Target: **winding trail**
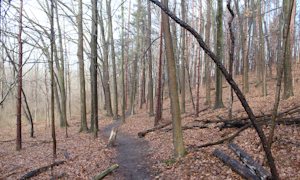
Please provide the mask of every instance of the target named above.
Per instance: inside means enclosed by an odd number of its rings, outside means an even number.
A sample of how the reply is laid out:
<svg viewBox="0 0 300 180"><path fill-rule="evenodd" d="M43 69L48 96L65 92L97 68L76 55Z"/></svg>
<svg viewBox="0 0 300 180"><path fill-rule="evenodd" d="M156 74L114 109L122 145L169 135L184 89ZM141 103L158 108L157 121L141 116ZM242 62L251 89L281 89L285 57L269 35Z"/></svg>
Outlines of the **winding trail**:
<svg viewBox="0 0 300 180"><path fill-rule="evenodd" d="M120 168L116 170L116 175L121 177L127 180L147 180L154 179L154 175L151 171L151 165L149 159L149 148L150 150L149 142L142 139L137 136L135 137L118 131L116 142L119 144L114 147L118 150L119 154L117 158L117 162ZM117 121L106 127L102 133L105 137L109 138L111 131L113 127L119 127L121 124L121 116ZM129 110L126 114L127 119L130 111Z"/></svg>

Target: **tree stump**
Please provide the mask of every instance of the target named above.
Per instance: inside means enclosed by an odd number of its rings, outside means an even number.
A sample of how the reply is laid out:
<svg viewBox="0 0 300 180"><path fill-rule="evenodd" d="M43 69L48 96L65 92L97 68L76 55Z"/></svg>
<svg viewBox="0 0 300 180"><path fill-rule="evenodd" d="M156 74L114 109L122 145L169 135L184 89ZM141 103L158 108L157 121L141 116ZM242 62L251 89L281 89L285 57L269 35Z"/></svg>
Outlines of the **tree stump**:
<svg viewBox="0 0 300 180"><path fill-rule="evenodd" d="M109 140L107 147L113 147L116 139L118 128L119 127L113 127L110 135Z"/></svg>

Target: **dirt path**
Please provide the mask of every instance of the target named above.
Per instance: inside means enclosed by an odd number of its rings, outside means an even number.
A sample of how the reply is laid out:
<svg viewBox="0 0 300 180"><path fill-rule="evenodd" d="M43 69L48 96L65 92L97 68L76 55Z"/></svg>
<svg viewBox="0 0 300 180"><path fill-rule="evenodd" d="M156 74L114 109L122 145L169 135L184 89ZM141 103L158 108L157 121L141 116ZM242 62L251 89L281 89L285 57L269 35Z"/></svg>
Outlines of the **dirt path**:
<svg viewBox="0 0 300 180"><path fill-rule="evenodd" d="M149 159L149 149L150 147L148 142L142 139L125 134L119 131L117 135L116 142L119 144L114 147L118 150L119 154L117 158L117 162L120 167L116 170L116 175L121 177L127 180L147 180L154 179L154 176L150 169L151 165ZM117 121L108 126L102 133L102 134L108 138L113 127L118 127L121 123L121 116ZM125 115L128 116L129 112Z"/></svg>

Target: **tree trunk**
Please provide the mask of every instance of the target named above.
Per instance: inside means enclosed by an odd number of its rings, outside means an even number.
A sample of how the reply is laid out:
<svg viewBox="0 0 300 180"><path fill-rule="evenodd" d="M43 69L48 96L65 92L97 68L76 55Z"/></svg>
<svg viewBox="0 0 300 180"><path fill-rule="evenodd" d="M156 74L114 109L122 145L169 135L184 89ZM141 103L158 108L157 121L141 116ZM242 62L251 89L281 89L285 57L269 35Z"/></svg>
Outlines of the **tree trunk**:
<svg viewBox="0 0 300 180"><path fill-rule="evenodd" d="M210 84L211 78L210 80L211 74L211 73L209 65L210 59L209 61L209 57L205 52L205 73L206 91L206 100L205 105L209 105L211 104L210 95ZM208 0L207 3L207 20L205 28L205 44L210 45L210 37L211 21L210 16L211 18L211 0Z"/></svg>
<svg viewBox="0 0 300 180"><path fill-rule="evenodd" d="M59 22L58 13L58 1L56 0L55 11L56 9L56 16L58 33L59 41L59 52L60 56L58 60L56 57L56 66L58 70L60 89L61 105L62 121L60 121L60 127L64 127L67 126L66 115L66 93L65 89L64 68L64 56L62 40L62 35L60 26Z"/></svg>
<svg viewBox="0 0 300 180"><path fill-rule="evenodd" d="M263 97L267 96L266 78L266 74L265 59L265 48L263 35L262 22L263 17L262 13L261 4L261 0L259 0L258 3L258 12L259 30L260 48L261 55L261 59L262 77L262 95Z"/></svg>
<svg viewBox="0 0 300 180"><path fill-rule="evenodd" d="M287 38L287 46L285 50L286 51L284 57L285 55L284 62L284 90L282 98L284 99L288 99L289 97L294 96L293 91L293 81L291 63L291 57L292 59L291 51L291 47L290 38ZM283 0L283 6L284 20L283 33L285 36L287 29L288 24L287 26L289 20L287 19L288 17L289 9L290 5L290 1L288 0Z"/></svg>
<svg viewBox="0 0 300 180"><path fill-rule="evenodd" d="M105 96L106 113L106 115L110 117L113 116L111 102L110 90L109 81L109 73L108 68L109 70L108 63L108 50L109 48L108 43L105 37L105 33L104 29L102 13L102 2L101 0L100 6L99 21L101 36L103 47L103 84L105 91L104 90Z"/></svg>
<svg viewBox="0 0 300 180"><path fill-rule="evenodd" d="M131 12L130 14L131 6L131 0L129 0L129 3L128 18L127 39L126 47L127 45L126 51L127 57L126 55L125 64L125 70L124 75L125 81L124 79L125 83L124 81L125 85L124 84L125 88L125 111L127 108L127 93L128 95L127 86L128 88L127 84L127 80L128 74L127 76L128 72L127 74L128 70L128 64L129 48L129 40L130 24L130 16Z"/></svg>
<svg viewBox="0 0 300 180"><path fill-rule="evenodd" d="M149 70L149 74L148 97L150 104L150 117L154 116L153 101L153 83L152 66L152 62L151 39L151 13L150 2L151 1L147 0L148 18L148 30L147 28L148 45L150 46L148 52L148 58Z"/></svg>
<svg viewBox="0 0 300 180"><path fill-rule="evenodd" d="M233 69L234 53L235 39L232 27L232 23L234 18L234 14L233 11L230 6L231 6L231 0L229 0L227 6L228 9L231 15L231 18L228 23L229 27L230 35L230 42L229 63L229 74L232 78L233 76ZM232 87L228 87L230 88L229 93L230 102L229 107L228 116L230 120L232 118L232 114L233 96L233 91Z"/></svg>
<svg viewBox="0 0 300 180"><path fill-rule="evenodd" d="M83 35L82 18L83 14L82 9L82 0L79 0L78 3L79 8L78 19L78 55L77 53L79 64L79 68L80 86L80 106L81 122L81 126L79 132L86 131L88 131L86 115L86 102L85 83L84 67L83 44Z"/></svg>
<svg viewBox="0 0 300 180"><path fill-rule="evenodd" d="M162 21L160 24L160 35L159 48L159 52L158 69L157 85L156 98L156 110L155 117L154 126L157 126L159 124L159 120L161 120L161 116L162 102L161 93L162 95L162 87L161 89L162 84L161 79L162 81L162 32L163 34Z"/></svg>
<svg viewBox="0 0 300 180"><path fill-rule="evenodd" d="M116 120L118 119L118 101L117 84L116 71L115 54L114 45L113 32L111 9L111 0L106 0L106 9L108 16L108 36L110 39L112 61L113 71L113 104L114 106L113 111L114 116L113 119Z"/></svg>
<svg viewBox="0 0 300 180"><path fill-rule="evenodd" d="M217 24L217 52L216 54L217 56L221 61L222 64L223 54L223 2L222 0L218 0L218 10L216 18ZM224 105L222 99L222 74L220 70L216 68L216 94L215 105L214 109L224 108Z"/></svg>
<svg viewBox="0 0 300 180"><path fill-rule="evenodd" d="M185 72L185 62L186 56L185 52L186 36L186 32L184 28L181 28L181 104L180 111L181 109L181 114L185 114L185 77L186 79ZM182 19L186 19L185 10L185 5L186 7L185 0L181 0L181 9Z"/></svg>
<svg viewBox="0 0 300 180"><path fill-rule="evenodd" d="M17 75L18 77L18 83L17 102L17 131L16 150L19 151L20 151L22 147L21 130L21 103L22 103L21 99L22 81L22 61L23 57L22 42L22 37L21 39L22 31L22 16L23 4L23 0L20 0L20 4L19 19L20 17L19 28L18 40L19 46L19 62L18 66L19 70Z"/></svg>
<svg viewBox="0 0 300 180"><path fill-rule="evenodd" d="M122 4L121 9L122 19L121 42L121 69L122 85L122 108L121 106L122 110L122 124L126 123L125 122L125 95L126 97L125 92L124 75L124 4Z"/></svg>
<svg viewBox="0 0 300 180"><path fill-rule="evenodd" d="M174 158L177 159L183 157L185 157L186 153L187 153L184 147L183 140L182 130L181 125L181 118L179 102L177 87L176 72L175 60L174 58L173 47L170 30L168 15L162 12L162 16L163 26L164 36L165 48L167 56L167 61L169 76L169 84L171 96L172 117L173 131L174 154ZM163 0L163 2L168 8L168 0Z"/></svg>
<svg viewBox="0 0 300 180"><path fill-rule="evenodd" d="M97 19L97 0L93 0L92 3L92 25L91 44L91 65L90 69L91 73L91 123L94 123L93 131L94 133L94 139L97 138L98 122L98 105L97 86L97 24L98 26Z"/></svg>
<svg viewBox="0 0 300 180"><path fill-rule="evenodd" d="M137 15L136 19L137 25L136 23L137 28L136 39L136 50L135 59L133 63L133 68L132 83L132 87L131 100L130 98L131 104L131 115L135 114L134 113L134 107L136 91L137 83L136 84L137 78L136 79L137 73L137 63L139 56L139 38L140 34L139 32L140 28L139 24L140 20L140 16L141 0L138 0Z"/></svg>
<svg viewBox="0 0 300 180"><path fill-rule="evenodd" d="M55 37L54 30L54 4L53 0L51 0L51 36L50 35L51 41L51 51L50 64L51 82L51 128L53 143L53 158L55 158L56 154L56 142L55 127L54 104L54 75L53 64L54 56L53 58L54 52L54 35Z"/></svg>

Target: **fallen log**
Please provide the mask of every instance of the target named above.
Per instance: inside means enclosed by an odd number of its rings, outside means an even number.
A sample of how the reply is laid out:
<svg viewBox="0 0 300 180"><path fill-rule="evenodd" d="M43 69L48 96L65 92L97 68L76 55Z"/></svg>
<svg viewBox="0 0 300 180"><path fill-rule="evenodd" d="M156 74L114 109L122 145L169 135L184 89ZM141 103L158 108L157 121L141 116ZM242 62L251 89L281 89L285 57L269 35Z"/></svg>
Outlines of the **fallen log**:
<svg viewBox="0 0 300 180"><path fill-rule="evenodd" d="M120 165L116 164L112 166L102 172L97 176L92 179L93 180L99 180L103 178L111 172L119 167L119 166Z"/></svg>
<svg viewBox="0 0 300 180"><path fill-rule="evenodd" d="M255 173L261 180L265 180L271 177L272 176L271 173L264 169L261 165L256 162L246 153L235 144L233 143L229 143L229 145L228 145L235 153L245 165Z"/></svg>
<svg viewBox="0 0 300 180"><path fill-rule="evenodd" d="M146 130L143 131L138 133L138 135L140 138L144 137L147 133L152 132L165 127L173 123L171 122L173 121L169 122L168 122L154 127L150 129Z"/></svg>
<svg viewBox="0 0 300 180"><path fill-rule="evenodd" d="M284 116L293 114L300 111L300 105L298 105L294 107L278 114L276 117L276 118L280 118ZM246 120L250 118L247 116L244 117L234 118L230 119L218 120L206 120L205 123L213 123L226 122L235 121ZM262 115L258 115L254 117L256 118L269 117L273 116L271 115L273 114L266 114Z"/></svg>
<svg viewBox="0 0 300 180"><path fill-rule="evenodd" d="M109 140L107 147L108 148L109 147L113 147L116 139L118 128L119 127L113 127L110 135Z"/></svg>
<svg viewBox="0 0 300 180"><path fill-rule="evenodd" d="M53 176L50 180L60 179L65 177L68 175L65 173L61 173L63 174L60 174Z"/></svg>
<svg viewBox="0 0 300 180"><path fill-rule="evenodd" d="M226 141L230 141L234 139L239 133L248 128L253 124L249 123L247 124L234 133L232 136L225 138L216 142L206 144L198 146L191 146L194 148L199 148L211 146L221 144L225 142Z"/></svg>
<svg viewBox="0 0 300 180"><path fill-rule="evenodd" d="M252 171L243 165L241 164L236 160L230 157L225 153L217 149L212 153L221 160L227 165L235 172L244 178L250 180L260 180Z"/></svg>
<svg viewBox="0 0 300 180"><path fill-rule="evenodd" d="M194 125L190 126L182 126L182 130L186 130L190 129L199 128L201 129L208 128L207 126L201 125L203 126L197 125ZM165 129L162 131L167 132L168 132L172 130L174 128L167 128L169 129Z"/></svg>
<svg viewBox="0 0 300 180"><path fill-rule="evenodd" d="M50 168L55 167L53 166L57 166L64 163L66 161L58 161L60 162L55 162L47 166L34 170L30 172L29 172L20 178L20 180L23 180L28 179L41 173L45 171Z"/></svg>

